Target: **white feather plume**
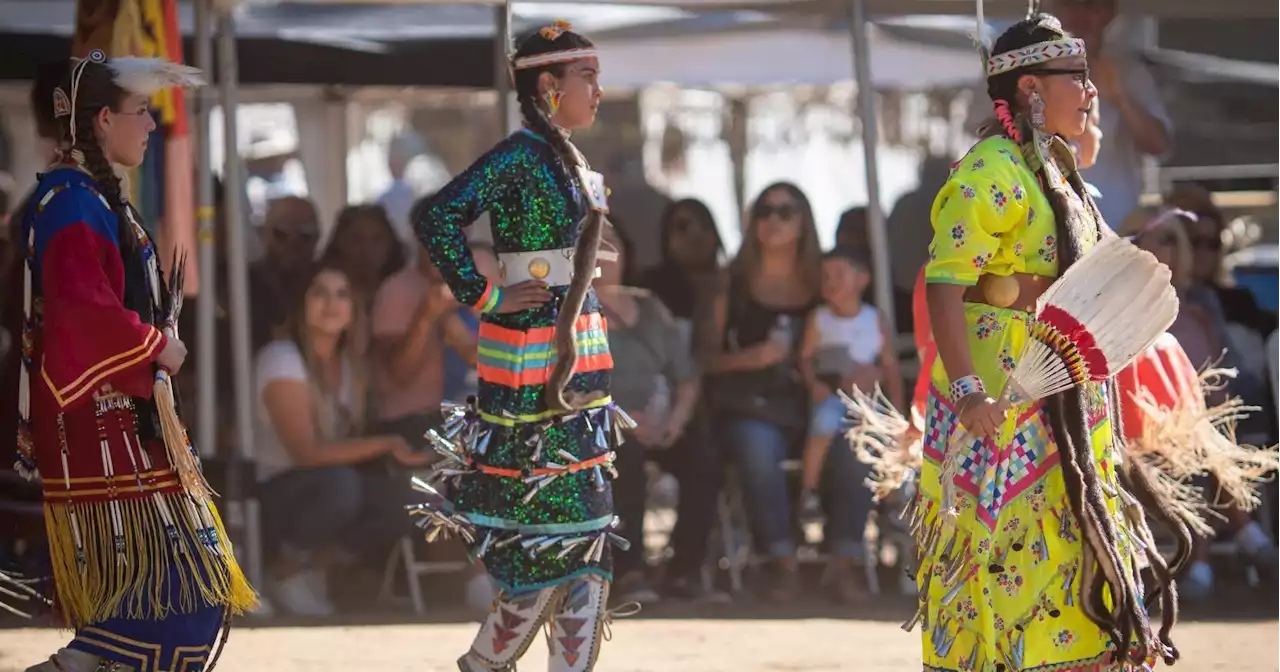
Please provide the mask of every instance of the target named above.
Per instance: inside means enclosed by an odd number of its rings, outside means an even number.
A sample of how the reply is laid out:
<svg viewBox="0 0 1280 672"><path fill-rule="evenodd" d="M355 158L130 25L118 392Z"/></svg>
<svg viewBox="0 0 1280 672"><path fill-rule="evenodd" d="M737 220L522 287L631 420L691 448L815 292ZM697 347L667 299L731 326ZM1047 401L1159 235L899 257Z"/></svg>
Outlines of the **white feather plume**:
<svg viewBox="0 0 1280 672"><path fill-rule="evenodd" d="M1066 312L1087 328L1097 347L1105 357L1107 371L1090 371L1094 379L1111 376L1129 364L1164 333L1178 315L1178 300L1171 282L1171 271L1150 253L1120 237L1106 237L1062 275L1038 300L1038 313L1050 304ZM1009 379L1021 397L1032 399L1043 398L1070 388L1075 384L1065 363L1049 344L1033 338L1028 340Z"/></svg>
<svg viewBox="0 0 1280 672"><path fill-rule="evenodd" d="M107 63L114 73L114 82L127 91L141 95L149 96L168 88L193 88L206 85L206 80L202 71L193 67L157 58L129 57L111 58Z"/></svg>
<svg viewBox="0 0 1280 672"><path fill-rule="evenodd" d="M976 20L975 31L971 36L980 55L983 75L985 77L987 73L987 63L991 56L994 45L994 40L991 35L989 28L985 20L984 9L984 0L976 0Z"/></svg>

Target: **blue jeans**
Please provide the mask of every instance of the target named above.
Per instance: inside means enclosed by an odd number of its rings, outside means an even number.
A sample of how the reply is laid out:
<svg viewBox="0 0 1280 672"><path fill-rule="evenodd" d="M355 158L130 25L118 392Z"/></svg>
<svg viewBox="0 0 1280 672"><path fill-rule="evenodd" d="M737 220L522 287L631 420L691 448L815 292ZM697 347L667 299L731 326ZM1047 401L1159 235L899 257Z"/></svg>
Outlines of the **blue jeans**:
<svg viewBox="0 0 1280 672"><path fill-rule="evenodd" d="M413 494L408 484L409 475L395 476L380 462L361 465L295 468L277 475L259 485L259 500L262 505L264 536L270 543L285 543L298 551L311 552L340 547L373 561L382 559L400 536L410 531L410 520L404 507L411 502Z"/></svg>
<svg viewBox="0 0 1280 672"><path fill-rule="evenodd" d="M752 534L758 549L772 558L792 557L795 553L795 538L793 532L792 499L787 476L780 464L789 457L790 442L786 434L776 425L756 420L728 419L724 425L725 449L736 462ZM824 537L828 552L838 559L857 559L864 554L864 532L872 506L872 492L863 484L871 469L858 460L842 437L837 437L827 455L823 468L821 493L826 519Z"/></svg>

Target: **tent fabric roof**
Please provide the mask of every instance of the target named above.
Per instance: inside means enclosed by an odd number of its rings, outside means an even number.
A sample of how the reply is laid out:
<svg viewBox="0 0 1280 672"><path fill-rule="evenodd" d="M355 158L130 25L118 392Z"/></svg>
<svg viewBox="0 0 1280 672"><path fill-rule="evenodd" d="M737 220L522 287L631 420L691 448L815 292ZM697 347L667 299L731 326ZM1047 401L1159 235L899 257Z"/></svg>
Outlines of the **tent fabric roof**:
<svg viewBox="0 0 1280 672"><path fill-rule="evenodd" d="M1121 11L1164 17L1226 18L1231 17L1280 17L1280 8L1274 0L1219 0L1213 3L1202 0L1119 0ZM718 11L740 9L766 9L772 11L794 11L845 16L849 11L849 0L595 0L599 4L641 5L673 7L696 11ZM873 15L948 14L970 15L974 14L974 0L866 0L868 12ZM500 0L351 0L301 0L309 4L472 4L492 5L501 4ZM1005 18L1026 14L1027 0L985 0L985 14L993 18ZM252 4L272 3L276 0L220 0L229 3ZM521 5L540 3L573 6L563 2L555 3L550 0L521 0Z"/></svg>

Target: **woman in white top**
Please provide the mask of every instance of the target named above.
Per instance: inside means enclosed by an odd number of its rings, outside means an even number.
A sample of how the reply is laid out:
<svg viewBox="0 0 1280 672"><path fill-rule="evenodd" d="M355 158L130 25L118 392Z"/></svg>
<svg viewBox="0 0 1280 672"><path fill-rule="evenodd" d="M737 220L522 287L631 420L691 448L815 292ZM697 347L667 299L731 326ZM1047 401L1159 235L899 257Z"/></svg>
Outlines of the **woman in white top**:
<svg viewBox="0 0 1280 672"><path fill-rule="evenodd" d="M403 519L403 506L410 498L407 486L401 496L384 484L386 470L357 468L388 456L404 466L423 466L428 460L398 436L359 437L365 413L367 342L364 322L347 275L332 265L321 264L314 270L302 300L289 319L282 338L270 342L259 351L255 368L258 433L256 457L266 539L289 550L275 554L270 567L272 595L281 606L299 616L325 616L334 612L321 587L326 557L339 546L360 552L396 539Z"/></svg>
<svg viewBox="0 0 1280 672"><path fill-rule="evenodd" d="M839 248L825 254L823 261L821 292L823 303L810 314L801 347L801 369L810 390L813 411L802 459L802 509L809 514L816 512L822 467L832 440L845 426L846 407L836 391L858 388L869 393L883 383L894 406L901 409L904 400L902 384L893 336L879 311L863 302L863 296L870 279L869 264L852 251Z"/></svg>

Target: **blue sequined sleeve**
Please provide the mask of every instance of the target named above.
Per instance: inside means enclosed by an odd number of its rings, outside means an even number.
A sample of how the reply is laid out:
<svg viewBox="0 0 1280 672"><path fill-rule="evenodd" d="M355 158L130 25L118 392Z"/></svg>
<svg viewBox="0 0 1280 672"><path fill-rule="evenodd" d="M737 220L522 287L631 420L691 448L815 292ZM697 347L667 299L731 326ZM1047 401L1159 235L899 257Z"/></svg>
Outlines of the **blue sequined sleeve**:
<svg viewBox="0 0 1280 672"><path fill-rule="evenodd" d="M527 145L515 141L513 137L508 137L483 156L429 199L417 213L416 230L433 263L438 267L457 300L485 312L490 312L498 306L501 290L487 281L477 270L468 247L464 229L509 194L518 191L527 171L520 169L535 158Z"/></svg>

